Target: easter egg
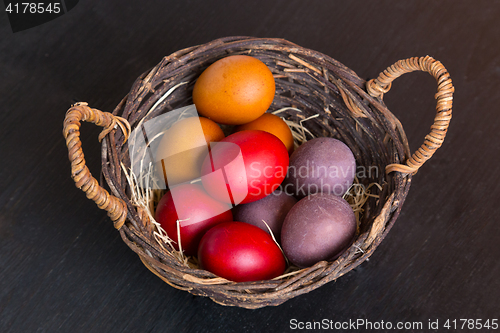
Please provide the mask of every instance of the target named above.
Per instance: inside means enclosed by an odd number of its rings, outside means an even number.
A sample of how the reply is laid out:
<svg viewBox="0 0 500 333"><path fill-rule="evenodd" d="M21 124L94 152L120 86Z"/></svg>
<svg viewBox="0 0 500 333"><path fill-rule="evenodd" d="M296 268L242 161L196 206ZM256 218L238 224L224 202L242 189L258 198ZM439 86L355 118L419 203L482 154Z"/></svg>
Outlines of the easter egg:
<svg viewBox="0 0 500 333"><path fill-rule="evenodd" d="M285 254L291 263L299 267L309 267L322 260L332 260L336 258L352 243L356 230L356 219L353 211L349 204L342 198L331 194L317 193L302 199L290 210L286 217L281 230L281 245Z"/></svg>
<svg viewBox="0 0 500 333"><path fill-rule="evenodd" d="M339 196L343 196L352 184L355 176L356 168L356 162L353 154L349 147L341 141L330 137L320 137L308 141L304 143L296 149L290 157L290 165L285 186L293 189L295 195L299 197L304 197L310 194L319 193L330 193Z"/></svg>
<svg viewBox="0 0 500 333"><path fill-rule="evenodd" d="M297 199L293 196L279 189L269 195L259 200L246 204L240 204L233 208L233 214L234 220L249 223L256 226L269 233L269 228L277 241L280 242L281 232L282 225L286 216L292 207L297 203Z"/></svg>
<svg viewBox="0 0 500 333"><path fill-rule="evenodd" d="M166 130L158 146L156 154L156 158L163 162L158 165L157 172L158 176L164 178L169 186L192 180L200 177L201 167L204 159L208 153L210 142L216 142L226 137L219 125L209 119L202 117L190 117L178 121Z"/></svg>
<svg viewBox="0 0 500 333"><path fill-rule="evenodd" d="M174 187L165 193L158 203L155 214L155 219L161 226L173 242L173 245L176 250L182 249L186 255L196 255L200 240L207 230L219 223L227 221L232 221L233 217L229 205L220 202L212 198L206 193L201 184L182 184ZM180 234L180 241L178 237Z"/></svg>
<svg viewBox="0 0 500 333"><path fill-rule="evenodd" d="M294 146L294 141L292 133L290 129L283 119L273 114L269 113L264 113L263 115L256 119L250 122L236 127L234 131L251 130L262 130L273 134L279 138L285 145L289 153L292 153Z"/></svg>
<svg viewBox="0 0 500 333"><path fill-rule="evenodd" d="M288 153L283 143L275 136L267 132L255 130L247 130L231 134L213 146L209 154L205 159L202 166L201 179L203 185L207 192L217 200L235 205L247 203L261 199L270 194L279 187L286 175L289 161Z"/></svg>
<svg viewBox="0 0 500 333"><path fill-rule="evenodd" d="M208 230L201 240L198 251L198 258L201 268L209 271L219 276L232 281L241 282L264 280L272 279L282 274L287 266L283 255L280 249L273 240L270 235L259 228L247 223L234 221L221 223Z"/></svg>
<svg viewBox="0 0 500 333"><path fill-rule="evenodd" d="M247 123L260 117L269 107L274 99L275 91L275 81L272 73L264 63L255 57L244 55L233 55L218 60L205 69L198 78L193 88L192 98L197 109L200 114L218 123L236 125Z"/></svg>

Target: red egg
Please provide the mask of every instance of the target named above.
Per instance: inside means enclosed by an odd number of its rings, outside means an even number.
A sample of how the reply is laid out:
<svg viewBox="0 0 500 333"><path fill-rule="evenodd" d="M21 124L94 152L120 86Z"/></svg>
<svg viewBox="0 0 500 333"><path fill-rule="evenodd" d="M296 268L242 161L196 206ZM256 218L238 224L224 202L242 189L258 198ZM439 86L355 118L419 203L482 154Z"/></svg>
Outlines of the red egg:
<svg viewBox="0 0 500 333"><path fill-rule="evenodd" d="M235 205L240 203L244 204L258 200L268 195L278 188L286 176L289 160L287 149L281 140L274 135L260 130L244 130L230 135L213 146L209 155L205 158L202 168L202 183L207 192L217 200Z"/></svg>
<svg viewBox="0 0 500 333"><path fill-rule="evenodd" d="M204 233L216 224L227 221L232 221L233 218L230 205L225 203L219 202L208 195L200 184L184 184L171 188L160 200L156 210L155 219L160 224L167 234L175 243L173 244L176 250L179 250L178 229L180 234L182 250L189 256L196 255L199 243Z"/></svg>
<svg viewBox="0 0 500 333"><path fill-rule="evenodd" d="M257 227L243 222L224 222L208 230L201 240L198 251L198 258L201 268L209 271L219 276L235 282L240 282L266 280L282 275L286 267L286 263L283 254L279 248L268 233Z"/></svg>

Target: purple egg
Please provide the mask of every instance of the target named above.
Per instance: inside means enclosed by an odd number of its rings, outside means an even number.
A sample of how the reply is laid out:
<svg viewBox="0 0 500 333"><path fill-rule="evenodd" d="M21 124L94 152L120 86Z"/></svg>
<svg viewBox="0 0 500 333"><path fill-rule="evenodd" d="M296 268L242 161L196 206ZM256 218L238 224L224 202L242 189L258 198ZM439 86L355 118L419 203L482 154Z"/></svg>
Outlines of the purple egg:
<svg viewBox="0 0 500 333"><path fill-rule="evenodd" d="M337 257L350 246L354 238L356 230L356 219L353 211L349 204L343 198L330 194L318 193L302 199L293 207L287 215L283 224L281 234L281 245L283 250L289 261L299 267L309 267L322 260L333 260Z"/></svg>
<svg viewBox="0 0 500 333"><path fill-rule="evenodd" d="M297 203L297 199L291 195L289 195L282 191L278 190L259 200L246 204L239 205L233 208L233 217L234 221L239 221L249 223L254 225L269 233L268 229L264 223L263 220L267 223L272 231L274 236L278 242L280 241L282 224L287 214L293 206Z"/></svg>
<svg viewBox="0 0 500 333"><path fill-rule="evenodd" d="M292 190L294 194L301 198L313 193L330 193L339 196L343 196L347 191L353 182L356 170L356 162L353 154L349 147L344 143L334 138L320 137L306 142L297 148L291 156L287 176L284 185L288 192Z"/></svg>

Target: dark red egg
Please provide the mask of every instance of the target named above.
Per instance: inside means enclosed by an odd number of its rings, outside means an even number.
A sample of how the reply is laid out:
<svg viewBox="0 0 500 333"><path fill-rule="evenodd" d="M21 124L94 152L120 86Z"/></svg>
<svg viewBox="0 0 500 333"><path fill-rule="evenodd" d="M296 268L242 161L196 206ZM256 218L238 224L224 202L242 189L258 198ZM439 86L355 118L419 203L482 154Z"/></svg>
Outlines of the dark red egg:
<svg viewBox="0 0 500 333"><path fill-rule="evenodd" d="M280 249L273 240L270 235L261 229L253 225L247 223L234 221L219 224L207 231L201 240L198 251L198 258L201 268L209 271L219 276L235 282L240 282L266 280L282 275L286 267L285 259Z"/></svg>
<svg viewBox="0 0 500 333"><path fill-rule="evenodd" d="M172 188L161 198L157 207L155 215L156 221L160 224L167 234L174 242L173 244L176 250L179 250L178 230L177 222L179 225L179 230L181 241L181 246L186 255L192 256L196 255L199 242L206 231L215 225L222 222L233 220L230 204L219 202L208 195L200 184L183 184Z"/></svg>

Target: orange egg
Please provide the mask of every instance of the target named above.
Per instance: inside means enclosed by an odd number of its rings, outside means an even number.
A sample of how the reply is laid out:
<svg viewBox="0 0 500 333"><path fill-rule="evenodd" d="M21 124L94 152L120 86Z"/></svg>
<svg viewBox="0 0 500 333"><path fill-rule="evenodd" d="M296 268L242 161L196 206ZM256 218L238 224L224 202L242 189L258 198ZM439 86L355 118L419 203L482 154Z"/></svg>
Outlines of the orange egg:
<svg viewBox="0 0 500 333"><path fill-rule="evenodd" d="M172 125L164 134L158 146L156 156L156 160L161 160L161 163L157 165L157 176L164 180L170 186L184 182L193 180L201 176L201 166L205 157L208 152L210 142L216 142L222 140L225 136L219 125L209 119L201 117L189 117L181 120Z"/></svg>
<svg viewBox="0 0 500 333"><path fill-rule="evenodd" d="M238 126L233 131L252 130L260 130L268 132L278 137L284 144L288 150L289 154L293 152L294 146L294 142L292 133L290 129L283 119L273 114L265 113L254 121Z"/></svg>
<svg viewBox="0 0 500 333"><path fill-rule="evenodd" d="M275 93L275 81L272 73L264 63L256 58L244 55L236 55L223 58L210 65L198 78L193 89L193 101L200 114L218 123L233 125L239 125L255 120L267 110L273 101Z"/></svg>

